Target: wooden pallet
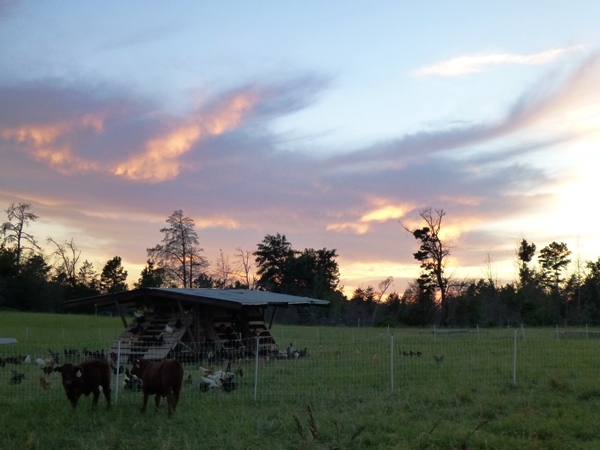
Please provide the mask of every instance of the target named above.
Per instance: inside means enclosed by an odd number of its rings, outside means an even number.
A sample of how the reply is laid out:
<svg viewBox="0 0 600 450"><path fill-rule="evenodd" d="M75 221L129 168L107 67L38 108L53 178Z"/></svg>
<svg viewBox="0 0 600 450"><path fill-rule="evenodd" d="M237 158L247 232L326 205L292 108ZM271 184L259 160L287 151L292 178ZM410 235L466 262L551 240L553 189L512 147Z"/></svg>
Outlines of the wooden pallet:
<svg viewBox="0 0 600 450"><path fill-rule="evenodd" d="M167 357L170 352L176 347L186 331L184 325L170 333L165 331L167 324L174 329L178 318L173 316L146 316L144 321L141 325L144 329L144 333L131 333L138 325L137 320L134 320L121 335L119 339L113 343L110 351L117 355L120 350L120 360L130 362L137 358L143 358L151 360L161 360ZM158 338L162 341L160 344L155 343Z"/></svg>

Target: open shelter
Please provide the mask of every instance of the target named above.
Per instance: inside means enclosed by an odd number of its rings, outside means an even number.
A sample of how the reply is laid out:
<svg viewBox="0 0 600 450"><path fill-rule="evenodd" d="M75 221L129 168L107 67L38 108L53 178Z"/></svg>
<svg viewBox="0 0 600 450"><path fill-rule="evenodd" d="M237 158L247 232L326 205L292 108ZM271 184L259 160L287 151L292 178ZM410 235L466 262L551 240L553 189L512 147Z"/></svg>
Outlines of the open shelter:
<svg viewBox="0 0 600 450"><path fill-rule="evenodd" d="M167 357L176 357L180 359L194 361L211 355L215 356L232 357L259 352L268 352L275 348L276 342L270 331L278 308L296 307L329 306L328 301L255 290L218 289L200 288L140 288L131 290L74 300L64 302L67 309L94 305L97 309L113 305L122 319L124 330L119 339L112 345L111 352L120 351L121 358L129 360L140 357L152 360L161 360ZM269 307L272 312L267 322L266 312ZM128 311L133 312L133 318L128 321Z"/></svg>

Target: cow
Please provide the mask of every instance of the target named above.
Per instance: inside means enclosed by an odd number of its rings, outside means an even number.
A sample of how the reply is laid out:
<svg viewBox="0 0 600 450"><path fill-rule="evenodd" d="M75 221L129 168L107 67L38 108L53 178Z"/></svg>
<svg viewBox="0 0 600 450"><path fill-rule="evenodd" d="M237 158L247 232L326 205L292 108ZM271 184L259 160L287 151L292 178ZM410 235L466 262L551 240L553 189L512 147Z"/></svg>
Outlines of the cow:
<svg viewBox="0 0 600 450"><path fill-rule="evenodd" d="M175 411L178 403L180 391L182 387L184 372L183 366L177 360L171 359L165 360L158 362L154 362L141 358L135 359L131 373L142 380L143 402L141 413L145 413L149 395L155 395L155 412L159 408L161 397L167 397L168 409L167 415L170 418Z"/></svg>
<svg viewBox="0 0 600 450"><path fill-rule="evenodd" d="M107 409L110 409L111 401L110 374L111 370L107 360L91 359L83 362L78 365L68 363L55 368L54 371L62 373L62 383L67 397L75 410L78 401L82 394L86 396L93 392L94 395L92 408L95 408L98 403L101 388L107 402Z"/></svg>

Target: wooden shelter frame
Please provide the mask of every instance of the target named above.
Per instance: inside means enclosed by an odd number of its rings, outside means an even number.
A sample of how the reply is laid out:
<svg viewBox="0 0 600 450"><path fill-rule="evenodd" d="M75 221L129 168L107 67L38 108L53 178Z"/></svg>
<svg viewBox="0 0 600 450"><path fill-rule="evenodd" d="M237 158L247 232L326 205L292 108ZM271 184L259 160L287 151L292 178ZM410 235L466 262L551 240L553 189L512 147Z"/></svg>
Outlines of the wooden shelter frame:
<svg viewBox="0 0 600 450"><path fill-rule="evenodd" d="M110 350L120 349L122 357L130 359L141 357L157 360L184 354L196 359L212 353L229 357L241 356L245 353L255 353L256 346L255 339L259 338L259 352L269 352L276 348L276 342L270 331L278 309L293 306L329 306L327 301L261 291L167 288L143 288L64 302L67 308L75 308L93 305L97 308L114 306L124 325L124 331ZM268 327L265 321L267 308L273 308ZM128 323L127 310L136 314Z"/></svg>

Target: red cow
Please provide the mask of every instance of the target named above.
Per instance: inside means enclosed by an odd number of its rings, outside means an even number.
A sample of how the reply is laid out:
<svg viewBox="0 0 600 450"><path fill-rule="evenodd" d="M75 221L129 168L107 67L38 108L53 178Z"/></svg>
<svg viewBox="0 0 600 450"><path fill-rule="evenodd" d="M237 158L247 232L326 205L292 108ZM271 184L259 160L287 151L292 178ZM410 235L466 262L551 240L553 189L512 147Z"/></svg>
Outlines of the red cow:
<svg viewBox="0 0 600 450"><path fill-rule="evenodd" d="M55 368L54 370L61 373L63 386L67 397L75 409L79 399L82 394L86 396L93 392L93 409L97 404L99 399L101 387L107 402L107 410L111 405L110 368L109 363L104 360L97 360L93 359L82 362L79 365L67 364Z"/></svg>
<svg viewBox="0 0 600 450"><path fill-rule="evenodd" d="M155 362L140 358L135 360L131 374L135 375L142 380L142 388L144 397L141 412L145 413L149 395L155 395L155 409L158 410L160 403L161 397L166 397L168 404L168 417L172 417L172 415L175 411L177 406L184 375L184 371L183 367L177 360L171 359Z"/></svg>

